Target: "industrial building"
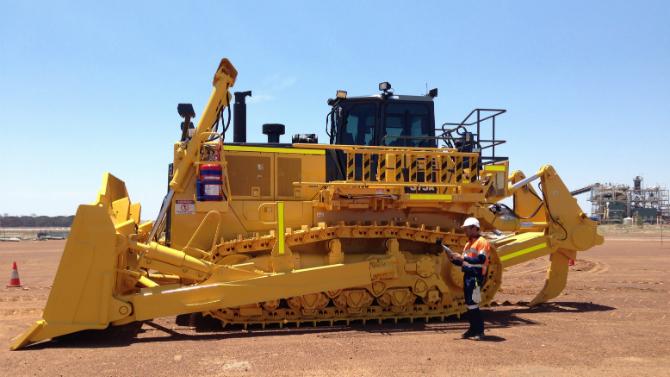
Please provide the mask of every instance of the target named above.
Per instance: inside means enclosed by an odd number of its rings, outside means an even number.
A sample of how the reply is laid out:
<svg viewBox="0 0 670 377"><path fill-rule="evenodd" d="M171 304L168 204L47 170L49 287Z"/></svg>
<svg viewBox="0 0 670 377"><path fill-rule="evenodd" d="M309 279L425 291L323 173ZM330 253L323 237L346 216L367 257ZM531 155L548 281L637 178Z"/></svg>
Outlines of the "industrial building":
<svg viewBox="0 0 670 377"><path fill-rule="evenodd" d="M643 178L638 176L633 179L633 186L607 183L603 184L597 183L578 190L578 193L590 191L590 196L589 200L592 204L591 215L602 223L624 223L628 221L639 223L653 223L670 221L670 208L669 189L659 186L643 187Z"/></svg>

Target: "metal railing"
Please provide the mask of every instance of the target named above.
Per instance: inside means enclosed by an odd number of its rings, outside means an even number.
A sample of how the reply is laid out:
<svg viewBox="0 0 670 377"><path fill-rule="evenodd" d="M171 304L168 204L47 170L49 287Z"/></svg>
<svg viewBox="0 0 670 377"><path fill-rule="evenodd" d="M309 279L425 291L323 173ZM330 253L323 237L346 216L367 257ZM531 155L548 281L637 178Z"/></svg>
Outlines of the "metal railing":
<svg viewBox="0 0 670 377"><path fill-rule="evenodd" d="M494 109L476 108L469 113L460 123L453 123L449 122L443 123L441 128L436 129L436 131L442 131L442 135L437 138L443 141L447 147L456 149L460 151L480 153L482 165L507 160L507 157L496 156L496 146L500 145L506 142L505 140L496 139L496 118L507 111L504 109ZM490 124L491 133L490 139L482 138L482 130L488 124ZM490 150L490 154L486 154L484 150Z"/></svg>
<svg viewBox="0 0 670 377"><path fill-rule="evenodd" d="M331 149L343 152L345 162L344 183L351 184L367 184L377 186L385 186L432 187L441 192L450 187L456 187L477 181L479 174L479 154L474 152L459 152L453 149L398 147L324 145L294 144L294 146L310 148Z"/></svg>

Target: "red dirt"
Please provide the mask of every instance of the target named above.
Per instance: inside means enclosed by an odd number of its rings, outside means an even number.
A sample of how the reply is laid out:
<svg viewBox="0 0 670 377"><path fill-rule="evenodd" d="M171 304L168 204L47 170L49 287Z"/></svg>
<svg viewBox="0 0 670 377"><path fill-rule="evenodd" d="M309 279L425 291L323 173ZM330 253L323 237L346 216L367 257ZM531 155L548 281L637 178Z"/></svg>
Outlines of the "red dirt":
<svg viewBox="0 0 670 377"><path fill-rule="evenodd" d="M24 289L0 288L0 361L3 376L57 375L80 376L152 375L209 376L253 375L292 376L350 375L355 376L459 375L532 376L541 375L670 376L670 277L670 243L661 246L658 240L618 240L612 237L604 245L580 254L571 272L566 291L551 303L535 308L528 308L513 303L530 300L542 286L546 260L537 260L512 268L503 275L505 283L495 301L512 303L486 309L488 341L477 342L459 339L467 324L454 318L444 323L424 322L364 326L221 331L201 331L177 325L174 318L165 318L144 324L137 337L80 338L42 344L23 351L9 352L7 348L10 339L24 330L41 315L63 246L63 241L0 243L0 271L8 281L12 260L17 262Z"/></svg>

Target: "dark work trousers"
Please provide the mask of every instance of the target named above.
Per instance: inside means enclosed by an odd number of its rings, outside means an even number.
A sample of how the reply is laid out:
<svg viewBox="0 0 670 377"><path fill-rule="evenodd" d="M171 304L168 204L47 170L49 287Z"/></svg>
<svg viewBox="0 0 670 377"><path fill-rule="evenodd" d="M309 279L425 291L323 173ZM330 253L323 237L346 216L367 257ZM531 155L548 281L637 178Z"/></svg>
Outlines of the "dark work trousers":
<svg viewBox="0 0 670 377"><path fill-rule="evenodd" d="M475 275L467 273L464 276L464 290L465 302L468 308L467 315L470 327L469 326L468 332L475 335L483 335L484 331L484 323L482 314L479 308L479 305L472 300L472 296L476 283L482 288L484 281L483 275L479 274Z"/></svg>

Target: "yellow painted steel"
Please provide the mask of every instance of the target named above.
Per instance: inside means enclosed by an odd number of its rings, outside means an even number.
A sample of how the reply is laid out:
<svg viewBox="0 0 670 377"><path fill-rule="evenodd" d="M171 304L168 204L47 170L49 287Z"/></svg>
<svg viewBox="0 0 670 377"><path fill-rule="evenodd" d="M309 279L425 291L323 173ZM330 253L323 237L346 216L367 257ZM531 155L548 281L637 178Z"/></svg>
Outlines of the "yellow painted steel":
<svg viewBox="0 0 670 377"><path fill-rule="evenodd" d="M348 153L346 159L347 159L346 164L346 180L349 181L353 181L355 178L355 155L352 153Z"/></svg>
<svg viewBox="0 0 670 377"><path fill-rule="evenodd" d="M325 155L325 150L304 149L300 148L285 148L265 147L251 146L229 145L224 145L224 150L229 151L251 152L270 153L292 154L311 155Z"/></svg>
<svg viewBox="0 0 670 377"><path fill-rule="evenodd" d="M174 144L174 173L169 187L175 192L170 202L170 237L149 237L153 223L140 223L141 206L130 201L124 182L106 173L95 203L78 208L42 318L10 343L13 350L44 340L88 329L100 329L158 317L197 312L218 318L225 324L276 324L333 321L438 318L465 312L461 272L440 255L434 255L437 239L454 248L462 248L467 240L459 226L468 215L478 217L485 235L494 230L505 232L502 237L491 237L492 253L482 303L491 302L503 279L503 268L548 255L551 261L544 286L530 304L536 305L558 296L567 284L568 263L577 253L604 242L552 166L546 165L528 179L520 172L508 173L508 162L478 167L480 154L440 148L297 144L292 147L225 145L210 129L228 102L238 71L224 58L215 72L212 92L192 139ZM222 201L197 201L196 167L213 163L222 167ZM326 150L341 151L346 156L341 181L326 180ZM512 197L513 213L500 214L490 204ZM538 192L529 183L532 178L542 181Z"/></svg>
<svg viewBox="0 0 670 377"><path fill-rule="evenodd" d="M560 295L567 283L567 279L569 267L569 259L574 259L574 254L567 250L559 250L551 254L551 261L544 285L540 292L532 299L529 305L534 306L543 303ZM565 254L573 254L569 256Z"/></svg>
<svg viewBox="0 0 670 377"><path fill-rule="evenodd" d="M420 193L418 194L409 194L409 199L412 200L419 200L440 201L451 201L453 198L453 196L449 194L432 194Z"/></svg>
<svg viewBox="0 0 670 377"><path fill-rule="evenodd" d="M129 247L144 253L144 259L155 259L164 263L175 266L182 269L197 271L206 274L211 273L212 267L211 263L209 263L198 258L188 255L180 250L173 249L155 242L151 242L147 244L136 242L130 239L129 243Z"/></svg>
<svg viewBox="0 0 670 377"><path fill-rule="evenodd" d="M484 165L483 169L486 171L504 171L506 170L506 166L504 165Z"/></svg>
<svg viewBox="0 0 670 377"><path fill-rule="evenodd" d="M159 286L159 284L148 278L144 276L142 276L138 279L138 283L141 284L146 287L153 288Z"/></svg>
<svg viewBox="0 0 670 377"><path fill-rule="evenodd" d="M528 247L499 257L502 262L504 262L513 258L525 255L526 254L542 249L547 248L548 246L546 242L544 242L530 247Z"/></svg>
<svg viewBox="0 0 670 377"><path fill-rule="evenodd" d="M14 350L39 341L87 329L104 329L113 323L120 324L162 316L201 311L223 306L236 306L293 295L299 295L331 289L343 289L351 286L370 284L372 279L380 280L393 275L393 269L364 262L332 265L301 269L281 273L261 272L249 265L215 266L206 261L192 258L180 251L153 243L143 244L117 231L114 226L127 220L109 216L110 207L105 207L102 200L92 205L81 205L77 212L42 319L38 321L20 336L12 340L9 348ZM122 267L127 264L131 266L148 257L158 258L167 264L181 267L176 270L189 278L186 266L204 273L195 285L176 286L172 284L161 286L150 280ZM125 185L107 173L105 177L106 187L100 197L109 198L108 203L118 200L114 195L125 195ZM121 288L134 286L138 282L147 288L139 290ZM125 286L121 280L130 280L130 284ZM118 265L119 255L125 262ZM278 224L283 222L280 216Z"/></svg>
<svg viewBox="0 0 670 377"><path fill-rule="evenodd" d="M370 170L371 166L371 160L370 155L366 154L362 156L362 177L363 181L367 181L370 180L370 176L371 174Z"/></svg>
<svg viewBox="0 0 670 377"><path fill-rule="evenodd" d="M213 79L213 89L208 101L195 129L193 136L186 146L178 146L175 151L175 160L172 178L170 182L170 187L177 192L183 191L187 183L195 172L194 164L200 150L200 146L206 137L211 136L210 128L215 122L219 115L219 111L222 111L230 102L231 95L228 90L234 85L237 75L237 71L228 60L224 58L220 62Z"/></svg>
<svg viewBox="0 0 670 377"><path fill-rule="evenodd" d="M180 288L168 287L158 287L150 290L146 289L140 294L131 295L122 298L132 304L134 310L131 320L136 321L146 320L161 316L183 314L214 309L224 306L241 306L288 296L300 295L311 292L317 292L330 289L343 289L355 285L365 285L371 283L371 269L368 262L360 262L346 265L341 264L324 266L268 275L252 275L244 279L220 282L217 275L197 286Z"/></svg>
<svg viewBox="0 0 670 377"><path fill-rule="evenodd" d="M26 332L12 342L11 349L16 349L30 343L87 329L104 329L113 321L121 319L133 310L129 304L113 297L117 286L117 255L124 250L124 243L117 243L117 233L110 215L111 203L118 199L117 195L127 195L123 183L108 173L104 179L105 186L99 195L100 201L94 205L82 205L78 208L43 314L43 319L39 321ZM105 208L103 202L110 204Z"/></svg>
<svg viewBox="0 0 670 377"><path fill-rule="evenodd" d="M277 202L277 229L278 251L279 255L283 255L285 252L285 233L286 229L285 224L285 202Z"/></svg>

